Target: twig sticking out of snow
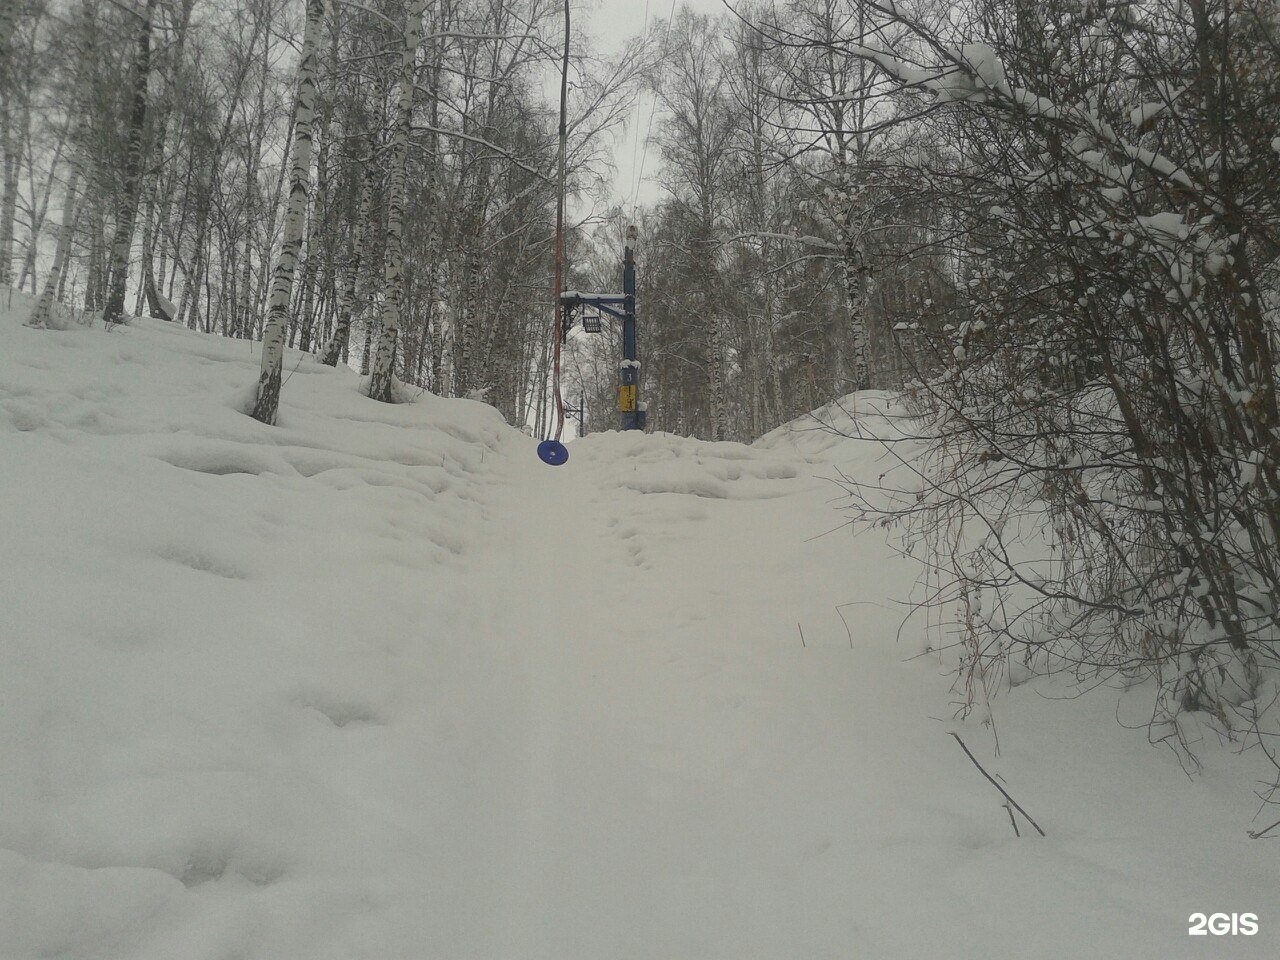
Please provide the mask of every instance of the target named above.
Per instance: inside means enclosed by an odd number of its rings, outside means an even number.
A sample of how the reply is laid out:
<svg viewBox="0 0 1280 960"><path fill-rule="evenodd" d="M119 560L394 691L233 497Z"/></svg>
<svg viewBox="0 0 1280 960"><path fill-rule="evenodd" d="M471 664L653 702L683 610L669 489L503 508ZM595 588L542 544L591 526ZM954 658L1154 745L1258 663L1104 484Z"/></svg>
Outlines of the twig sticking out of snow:
<svg viewBox="0 0 1280 960"><path fill-rule="evenodd" d="M1021 835L1014 816L1012 808L1007 802L1004 807L1009 816L1016 837L1020 838Z"/></svg>
<svg viewBox="0 0 1280 960"><path fill-rule="evenodd" d="M951 731L950 735L954 737L969 758L979 770L1005 798L1036 830L1043 837L1047 836L1036 822L983 767L965 744L958 734ZM1016 822L1014 831L1017 832Z"/></svg>
<svg viewBox="0 0 1280 960"><path fill-rule="evenodd" d="M1272 830L1280 825L1280 821L1277 821L1261 831L1249 831L1248 834L1251 839L1259 839L1263 837Z"/></svg>

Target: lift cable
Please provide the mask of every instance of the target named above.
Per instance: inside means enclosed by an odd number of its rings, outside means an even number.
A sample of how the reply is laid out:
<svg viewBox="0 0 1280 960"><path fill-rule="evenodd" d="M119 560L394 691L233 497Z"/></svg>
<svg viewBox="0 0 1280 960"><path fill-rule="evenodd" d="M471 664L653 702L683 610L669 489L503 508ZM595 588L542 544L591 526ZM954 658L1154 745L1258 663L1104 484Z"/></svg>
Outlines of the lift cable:
<svg viewBox="0 0 1280 960"><path fill-rule="evenodd" d="M639 166L635 173L634 188L632 192L631 209L631 222L634 223L639 202L639 194L642 188L648 149L652 131L654 116L658 108L658 95L654 92L651 96L650 109L644 137L641 143L641 153ZM676 0L672 0L671 7L663 31L664 37L663 41L664 47L670 38L671 25L676 9ZM646 38L647 34L647 4L646 6Z"/></svg>
<svg viewBox="0 0 1280 960"><path fill-rule="evenodd" d="M554 284L553 385L556 414L556 425L553 440L560 443L564 425L564 409L561 385L561 346L563 338L563 306L561 300L563 285L564 247L564 219L566 195L567 117L568 75L571 30L570 11L570 0L565 0L564 7L565 32L561 69L561 80L559 126L558 183L554 263Z"/></svg>

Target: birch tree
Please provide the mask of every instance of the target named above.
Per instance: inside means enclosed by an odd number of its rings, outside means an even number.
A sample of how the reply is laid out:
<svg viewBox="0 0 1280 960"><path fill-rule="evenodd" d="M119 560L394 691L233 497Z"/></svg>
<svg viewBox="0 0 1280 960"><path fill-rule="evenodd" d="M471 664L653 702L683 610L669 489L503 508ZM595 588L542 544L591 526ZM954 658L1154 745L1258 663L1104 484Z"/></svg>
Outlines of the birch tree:
<svg viewBox="0 0 1280 960"><path fill-rule="evenodd" d="M351 229L350 246L341 271L339 296L334 329L320 356L320 363L335 367L348 347L354 305L356 300L358 279L368 232L370 228L369 218L372 192L371 185L372 173L365 177L361 190L358 217Z"/></svg>
<svg viewBox="0 0 1280 960"><path fill-rule="evenodd" d="M19 74L17 68L18 10L16 3L5 0L0 5L0 284L7 285L11 282L14 230L20 157L18 130L19 105L22 98Z"/></svg>
<svg viewBox="0 0 1280 960"><path fill-rule="evenodd" d="M380 333L371 365L368 396L386 402L394 402L394 359L400 327L403 292L403 259L402 244L407 162L415 88L415 67L426 0L410 0L403 36L403 45L397 93L397 103L390 147L386 208L385 280Z"/></svg>
<svg viewBox="0 0 1280 960"><path fill-rule="evenodd" d="M274 424L277 417L282 378L283 354L288 331L288 317L296 269L304 232L310 188L310 174L312 151L312 129L316 93L315 78L318 40L324 14L324 0L307 0L306 19L301 57L298 66L298 89L293 118L292 161L288 199L281 250L274 274L263 338L261 363L257 397L250 415L263 423Z"/></svg>
<svg viewBox="0 0 1280 960"><path fill-rule="evenodd" d="M759 436L780 422L783 415L781 381L776 342L779 326L780 299L779 234L784 228L786 186L793 180L779 161L789 152L779 148L777 139L787 117L777 97L769 91L777 89L781 75L776 56L765 37L748 21L740 20L731 25L729 53L725 68L739 121L733 149L742 169L741 183L734 192L739 221L750 232L748 254L742 258L743 286L750 284L751 294L740 307L747 319L743 363L751 436ZM748 16L760 8L745 8Z"/></svg>
<svg viewBox="0 0 1280 960"><path fill-rule="evenodd" d="M16 278L13 264L18 229L24 219L28 234L27 255L39 227L40 211L37 207L34 178L43 124L40 95L47 80L45 57L47 12L43 4L3 0L0 4L0 285L13 283ZM29 174L27 188L23 191L22 174L24 164Z"/></svg>
<svg viewBox="0 0 1280 960"><path fill-rule="evenodd" d="M62 220L58 233L53 265L47 276L44 287L28 322L30 326L39 328L49 327L52 316L52 307L62 285L62 278L69 259L72 237L75 225L79 176L79 166L73 162L71 176L66 188Z"/></svg>
<svg viewBox="0 0 1280 960"><path fill-rule="evenodd" d="M125 299L130 257L138 211L143 170L143 139L148 107L148 87L151 70L151 37L158 0L147 0L145 8L140 12L135 52L132 67L132 100L127 129L127 147L121 192L116 213L116 222L110 248L111 261L106 299L103 308L103 321L109 325L123 322Z"/></svg>
<svg viewBox="0 0 1280 960"><path fill-rule="evenodd" d="M738 125L731 109L726 76L722 64L718 21L684 12L679 14L668 37L657 94L670 119L659 141L668 172L667 186L682 213L688 218L692 299L688 306L707 335L705 359L710 416L710 438L718 440L728 437L729 317L725 316L718 263L719 220L722 213L732 138Z"/></svg>
<svg viewBox="0 0 1280 960"><path fill-rule="evenodd" d="M868 104L872 97L873 66L842 54L839 46L851 36L861 38L866 31L863 6L834 0L795 0L789 6L786 26L771 25L766 32L776 42L785 38L790 49L782 95L801 109L791 132L795 141L818 162L809 168L809 175L820 189L820 200L814 205L829 222L840 254L838 265L847 314L843 330L836 330L831 337L831 364L836 396L869 386L868 314L868 267L865 237L870 218L868 162L871 139L867 131ZM797 31L807 42L797 44L793 38Z"/></svg>

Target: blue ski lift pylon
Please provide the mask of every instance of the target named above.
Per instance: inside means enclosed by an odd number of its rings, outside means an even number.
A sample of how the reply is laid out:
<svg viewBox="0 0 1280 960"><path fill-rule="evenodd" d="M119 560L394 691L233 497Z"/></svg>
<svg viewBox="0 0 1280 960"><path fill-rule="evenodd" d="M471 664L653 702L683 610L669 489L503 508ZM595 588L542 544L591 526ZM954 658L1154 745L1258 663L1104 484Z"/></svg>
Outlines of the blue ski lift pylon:
<svg viewBox="0 0 1280 960"><path fill-rule="evenodd" d="M569 458L569 453L566 446L558 440L550 439L541 442L537 449L538 457L548 465L556 466L563 465Z"/></svg>
<svg viewBox="0 0 1280 960"><path fill-rule="evenodd" d="M562 291L559 296L555 330L558 336L554 346L554 389L557 419L555 433L557 439L547 439L538 444L538 457L550 466L564 465L569 458L568 450L559 440L565 416L574 416L574 410L563 406L560 376L561 347L575 318L575 312L584 332L592 333L601 331L603 314L607 314L621 321L622 357L618 372L618 401L619 425L622 430L644 430L648 413L639 398L639 362L637 348L636 313L636 275L634 253L637 237L634 225L628 228L623 260L623 290L621 294ZM576 414L581 430L585 425L585 402L581 397ZM556 287L560 287L561 271L557 258Z"/></svg>

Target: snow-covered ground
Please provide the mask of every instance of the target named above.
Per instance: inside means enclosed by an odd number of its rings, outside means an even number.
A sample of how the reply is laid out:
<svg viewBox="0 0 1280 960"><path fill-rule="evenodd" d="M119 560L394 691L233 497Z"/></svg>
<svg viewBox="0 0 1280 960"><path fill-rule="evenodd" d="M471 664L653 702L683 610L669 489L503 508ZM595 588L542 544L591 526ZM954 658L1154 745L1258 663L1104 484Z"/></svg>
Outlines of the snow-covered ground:
<svg viewBox="0 0 1280 960"><path fill-rule="evenodd" d="M1057 688L1027 684L1001 698L999 757L987 730L952 722L946 667L917 654L919 637L894 640L914 571L887 546L885 531L842 526L833 471L872 476L886 467L878 446L795 427L748 447L653 435L598 434L574 443L567 467L543 467L529 441L481 403L430 397L392 408L358 396L356 377L289 354L280 427L265 427L238 413L256 376L256 348L146 320L115 330L33 331L20 325L28 301L0 299L0 957L256 960L819 958L1273 957L1280 954L1277 845L1245 836L1258 808L1250 786L1266 769L1206 742L1197 779L1115 719L1140 721L1143 693L1051 700ZM947 734L955 729L1049 834L1015 838L1001 799ZM1256 912L1257 936L1188 937L1189 915Z"/></svg>

